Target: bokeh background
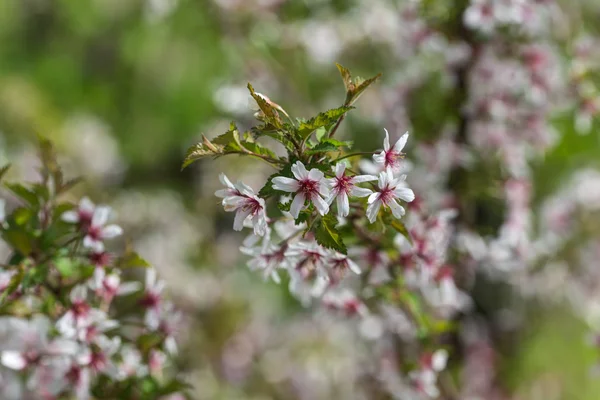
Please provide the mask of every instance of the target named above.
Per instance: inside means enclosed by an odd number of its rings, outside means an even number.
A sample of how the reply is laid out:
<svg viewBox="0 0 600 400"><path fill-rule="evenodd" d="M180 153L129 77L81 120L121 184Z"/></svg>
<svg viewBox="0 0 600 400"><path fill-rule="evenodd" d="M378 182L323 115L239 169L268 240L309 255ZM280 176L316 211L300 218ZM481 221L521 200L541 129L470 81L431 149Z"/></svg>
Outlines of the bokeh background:
<svg viewBox="0 0 600 400"><path fill-rule="evenodd" d="M383 79L363 96L340 131L343 137L354 140L357 148L369 151L380 147L384 126L396 134L410 128L413 142L426 141L442 127L445 108L455 106L444 94L446 84L435 71L441 62L434 56L418 59L403 47L406 31L401 14L404 2L375 0L0 0L0 162L12 162L25 178L34 174L36 134L54 140L68 172L86 178L72 198L85 194L114 207L130 239L142 255L152 262L169 284L172 297L189 317L181 338L180 367L194 388L194 399L366 399L387 397L358 379L369 362L368 351L355 329L314 309L305 309L287 293L285 285L275 285L248 271L238 249L243 236L231 231L232 215L224 213L213 193L219 187L217 175L221 171L258 189L272 170L252 160L232 158L201 162L182 172L179 167L187 147L198 141L202 132L211 138L225 131L231 119L248 128L254 122L246 87L247 81L296 116L308 117L318 111L340 105L345 93L334 62L339 62L363 77L383 72ZM599 400L600 384L590 371L597 358L596 350L586 342L588 327L561 299L515 300L508 285L493 284L494 291L479 311L484 319L506 306L521 312L503 316L514 322L492 333L499 366L494 379L508 398L550 400ZM566 112L551 120L558 136L555 145L535 163L536 200L558 190L575 170L600 165L600 137L595 124L585 136L575 130L575 116ZM585 26L592 37L600 19L600 4L593 1L563 1L570 26ZM433 71L408 96L404 95L415 71Z"/></svg>

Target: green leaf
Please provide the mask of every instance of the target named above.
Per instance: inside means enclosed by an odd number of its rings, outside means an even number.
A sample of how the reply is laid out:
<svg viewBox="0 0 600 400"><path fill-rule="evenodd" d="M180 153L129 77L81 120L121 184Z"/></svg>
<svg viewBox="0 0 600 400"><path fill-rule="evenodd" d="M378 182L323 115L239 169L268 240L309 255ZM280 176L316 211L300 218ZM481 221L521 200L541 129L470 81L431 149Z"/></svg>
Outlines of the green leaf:
<svg viewBox="0 0 600 400"><path fill-rule="evenodd" d="M337 121L340 117L353 108L348 106L343 106L338 108L329 110L321 113L307 121L300 124L298 128L298 132L301 138L303 139L307 137L314 131L320 128L327 127L331 125Z"/></svg>
<svg viewBox="0 0 600 400"><path fill-rule="evenodd" d="M0 181L1 181L8 171L10 169L11 165L12 164L8 164L0 168Z"/></svg>
<svg viewBox="0 0 600 400"><path fill-rule="evenodd" d="M118 259L116 265L123 269L134 268L145 268L150 267L150 264L137 253L132 251L128 251L127 253Z"/></svg>
<svg viewBox="0 0 600 400"><path fill-rule="evenodd" d="M378 80L382 76L380 74L368 79L363 79L359 77L352 79L350 71L346 68L339 64L335 64L340 72L343 81L346 89L346 96L345 105L351 106L369 86Z"/></svg>
<svg viewBox="0 0 600 400"><path fill-rule="evenodd" d="M66 257L62 257L55 260L54 264L59 273L64 277L70 277L76 272L77 268L76 263L70 258Z"/></svg>
<svg viewBox="0 0 600 400"><path fill-rule="evenodd" d="M25 256L29 255L32 251L34 247L34 242L28 233L19 229L11 228L3 232L2 236L7 243L16 250L20 253Z"/></svg>
<svg viewBox="0 0 600 400"><path fill-rule="evenodd" d="M332 139L324 139L314 147L306 151L306 154L315 154L320 153L331 152L342 151L342 147L349 147L348 142L343 142Z"/></svg>
<svg viewBox="0 0 600 400"><path fill-rule="evenodd" d="M39 204L38 195L33 190L29 189L24 186L20 184L14 183L8 183L4 185L15 195L24 201L31 206L35 206Z"/></svg>
<svg viewBox="0 0 600 400"><path fill-rule="evenodd" d="M282 128L284 124L280 117L276 107L275 107L273 103L263 96L256 93L252 85L249 82L247 86L249 90L251 95L254 99L259 107L264 117L264 121L278 129Z"/></svg>
<svg viewBox="0 0 600 400"><path fill-rule="evenodd" d="M211 143L207 138L203 136L203 142L195 144L188 149L181 168L183 170L194 162L208 156L213 156L217 155L222 154L222 147L218 147Z"/></svg>
<svg viewBox="0 0 600 400"><path fill-rule="evenodd" d="M322 246L328 248L333 249L341 253L346 254L347 250L345 245L339 232L336 228L337 223L337 219L333 214L328 214L316 221L314 233L316 241Z"/></svg>

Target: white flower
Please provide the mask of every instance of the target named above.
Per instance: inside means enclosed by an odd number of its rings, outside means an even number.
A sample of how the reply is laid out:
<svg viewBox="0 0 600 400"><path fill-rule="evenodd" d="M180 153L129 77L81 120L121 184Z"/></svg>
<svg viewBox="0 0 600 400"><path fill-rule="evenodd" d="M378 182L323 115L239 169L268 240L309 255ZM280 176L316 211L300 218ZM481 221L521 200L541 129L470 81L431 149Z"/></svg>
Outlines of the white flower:
<svg viewBox="0 0 600 400"><path fill-rule="evenodd" d="M385 130L384 149L380 153L373 156L375 163L380 165L386 169L391 168L393 172L397 172L401 167L401 161L404 157L404 153L402 151L406 144L408 137L408 132L402 135L392 148L390 146L389 134L386 128Z"/></svg>
<svg viewBox="0 0 600 400"><path fill-rule="evenodd" d="M141 306L146 309L144 320L146 326L151 329L154 330L158 329L160 322L160 313L162 302L162 292L165 285L164 281L157 279L157 274L155 269L149 268L146 273L145 288L144 293L140 301Z"/></svg>
<svg viewBox="0 0 600 400"><path fill-rule="evenodd" d="M66 337L75 337L80 329L84 328L90 324L91 306L87 299L87 287L82 285L78 285L71 290L70 295L71 306L68 310L57 322L56 327L59 332Z"/></svg>
<svg viewBox="0 0 600 400"><path fill-rule="evenodd" d="M480 31L487 34L491 33L495 29L496 21L496 11L493 4L488 0L472 0L470 6L465 11L463 18L465 25L470 28Z"/></svg>
<svg viewBox="0 0 600 400"><path fill-rule="evenodd" d="M390 208L394 217L401 218L405 213L404 208L397 203L396 198L409 202L413 201L415 197L414 192L406 186L404 175L394 179L392 170L389 169L380 173L378 183L379 191L371 194L368 199L367 216L371 224L376 220L379 210L382 205Z"/></svg>
<svg viewBox="0 0 600 400"><path fill-rule="evenodd" d="M117 225L107 225L111 210L109 206L100 206L94 207L93 203L89 202L89 199L83 198L80 203L78 212L73 211L67 212L61 217L67 222L78 223L86 233L83 242L84 247L90 248L97 252L102 252L104 249L104 240L113 238L122 234L122 228ZM93 211L90 218L90 211Z"/></svg>
<svg viewBox="0 0 600 400"><path fill-rule="evenodd" d="M329 206L325 200L329 195L329 190L323 172L316 169L307 170L301 161L297 161L291 168L293 174L296 179L284 177L275 177L272 181L274 189L286 192L296 193L291 205L290 210L291 215L296 219L303 208L306 200L313 203L321 216L327 214L329 210Z"/></svg>
<svg viewBox="0 0 600 400"><path fill-rule="evenodd" d="M330 205L334 199L337 199L338 216L345 217L349 215L349 196L358 197L365 197L370 195L373 192L369 189L358 187L355 185L359 183L377 180L377 177L372 175L365 175L347 176L345 173L346 165L343 163L337 163L335 167L335 177L328 180L331 190L330 194L326 201Z"/></svg>
<svg viewBox="0 0 600 400"><path fill-rule="evenodd" d="M62 214L61 219L66 222L71 223L75 223L79 224L84 227L88 227L91 223L94 212L96 208L95 204L87 197L80 198L80 201L77 210L68 211Z"/></svg>
<svg viewBox="0 0 600 400"><path fill-rule="evenodd" d="M224 174L220 174L220 180L222 184L226 186L226 189L222 189L215 192L215 196L223 198L222 204L227 212L236 212L233 229L237 231L241 231L245 221L249 219L256 235L260 236L264 236L267 230L267 221L265 209L265 202L254 193L253 189L241 182L238 182L234 185Z"/></svg>

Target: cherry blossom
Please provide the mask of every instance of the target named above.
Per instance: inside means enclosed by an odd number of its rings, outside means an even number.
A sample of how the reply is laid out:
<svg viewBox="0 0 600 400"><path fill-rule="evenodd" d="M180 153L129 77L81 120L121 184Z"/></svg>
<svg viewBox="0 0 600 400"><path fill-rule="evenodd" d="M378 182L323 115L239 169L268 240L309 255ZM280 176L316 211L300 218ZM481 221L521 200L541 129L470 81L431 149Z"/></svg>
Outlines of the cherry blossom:
<svg viewBox="0 0 600 400"><path fill-rule="evenodd" d="M234 185L224 174L220 174L220 182L227 187L216 192L215 196L223 198L222 203L226 212L236 212L233 229L237 231L242 231L245 221L249 220L253 228L256 235L264 236L267 229L267 219L265 211L265 202L254 193L253 189L241 182L239 182Z"/></svg>
<svg viewBox="0 0 600 400"><path fill-rule="evenodd" d="M369 189L359 187L355 184L371 181L379 179L375 176L371 175L361 175L349 176L345 174L346 164L340 162L335 165L335 177L328 180L331 189L330 194L326 201L330 206L334 199L337 199L337 204L338 216L345 217L349 215L350 208L349 205L349 197L364 197L368 196L373 192Z"/></svg>
<svg viewBox="0 0 600 400"><path fill-rule="evenodd" d="M405 210L395 199L400 199L407 202L413 201L415 197L414 192L406 186L404 175L394 179L392 170L389 169L380 173L378 182L379 191L371 194L368 199L367 216L368 220L372 223L376 220L377 216L382 205L387 208L390 208L395 218L400 218L405 214Z"/></svg>
<svg viewBox="0 0 600 400"><path fill-rule="evenodd" d="M402 151L406 144L409 136L408 132L404 133L394 145L393 147L390 147L390 140L388 131L385 129L385 137L383 145L384 149L380 153L373 156L375 163L382 166L385 169L391 168L392 171L397 173L402 167L402 162L400 161L404 158L404 154Z"/></svg>
<svg viewBox="0 0 600 400"><path fill-rule="evenodd" d="M290 213L294 218L298 218L299 213L305 206L306 200L313 203L321 216L327 214L329 210L329 206L325 200L329 195L329 189L323 173L314 167L309 172L301 161L298 161L292 165L291 169L295 179L280 176L272 179L274 189L295 194L294 198L290 207Z"/></svg>

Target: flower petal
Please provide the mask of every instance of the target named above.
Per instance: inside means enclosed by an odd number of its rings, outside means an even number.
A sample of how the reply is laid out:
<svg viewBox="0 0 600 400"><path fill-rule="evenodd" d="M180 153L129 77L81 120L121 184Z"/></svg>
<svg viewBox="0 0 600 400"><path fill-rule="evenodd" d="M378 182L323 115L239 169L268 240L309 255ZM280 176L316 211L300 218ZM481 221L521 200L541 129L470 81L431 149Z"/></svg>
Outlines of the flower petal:
<svg viewBox="0 0 600 400"><path fill-rule="evenodd" d="M291 170L296 179L300 180L308 177L308 172L305 167L303 163L300 161L295 161L297 162L292 165Z"/></svg>
<svg viewBox="0 0 600 400"><path fill-rule="evenodd" d="M297 180L285 177L275 177L272 181L273 189L277 190L294 193L298 191L299 187L299 184Z"/></svg>
<svg viewBox="0 0 600 400"><path fill-rule="evenodd" d="M349 215L349 203L348 196L345 192L341 192L337 198L338 215L342 217L345 217Z"/></svg>
<svg viewBox="0 0 600 400"><path fill-rule="evenodd" d="M92 220L92 225L95 226L101 226L105 225L108 220L109 215L111 210L110 207L106 206L99 206L95 209Z"/></svg>
<svg viewBox="0 0 600 400"><path fill-rule="evenodd" d="M389 133L387 129L385 127L384 129L385 133L384 144L383 142L384 149L385 151L389 151L390 147Z"/></svg>
<svg viewBox="0 0 600 400"><path fill-rule="evenodd" d="M233 229L236 231L240 231L244 228L243 227L244 222L251 212L250 208L246 210L242 208L239 209L238 209L235 215Z"/></svg>
<svg viewBox="0 0 600 400"><path fill-rule="evenodd" d="M399 198L407 202L411 202L415 199L415 195L412 189L405 187L396 187L394 191L394 195L398 198Z"/></svg>
<svg viewBox="0 0 600 400"><path fill-rule="evenodd" d="M324 179L324 173L321 171L315 168L312 168L308 174L308 178L314 181L320 182L321 181Z"/></svg>
<svg viewBox="0 0 600 400"><path fill-rule="evenodd" d="M69 223L77 223L80 221L79 214L77 211L67 211L62 214L61 219L63 221Z"/></svg>
<svg viewBox="0 0 600 400"><path fill-rule="evenodd" d="M316 208L320 215L324 216L324 215L328 213L329 209L329 206L322 197L318 195L314 195L311 199Z"/></svg>
<svg viewBox="0 0 600 400"><path fill-rule="evenodd" d="M350 189L350 195L354 197L366 197L372 194L374 192L373 191L367 188L363 188L355 186Z"/></svg>
<svg viewBox="0 0 600 400"><path fill-rule="evenodd" d="M335 173L336 177L340 178L344 176L344 173L346 168L346 164L342 162L338 162L335 166Z"/></svg>
<svg viewBox="0 0 600 400"><path fill-rule="evenodd" d="M290 213L294 219L298 218L299 212L303 209L306 198L305 200L305 195L302 193L298 193L294 198L290 207Z"/></svg>
<svg viewBox="0 0 600 400"><path fill-rule="evenodd" d="M351 182L355 184L360 183L379 180L378 179L378 177L373 175L357 175L353 177L352 176Z"/></svg>
<svg viewBox="0 0 600 400"><path fill-rule="evenodd" d="M408 132L407 132L403 134L395 144L394 147L394 151L395 153L399 153L402 151L406 144L409 136Z"/></svg>
<svg viewBox="0 0 600 400"><path fill-rule="evenodd" d="M382 203L378 198L378 200L371 202L370 203L367 207L366 213L367 217L371 224L372 223L376 220ZM379 193L375 193L373 194L377 194Z"/></svg>
<svg viewBox="0 0 600 400"><path fill-rule="evenodd" d="M395 199L390 199L389 203L388 201L386 206L390 207L391 211L395 218L400 219L405 213L405 212L404 208L397 203Z"/></svg>
<svg viewBox="0 0 600 400"><path fill-rule="evenodd" d="M113 225L106 226L102 231L102 237L105 239L110 239L119 236L123 233L123 231L121 227L113 224Z"/></svg>

